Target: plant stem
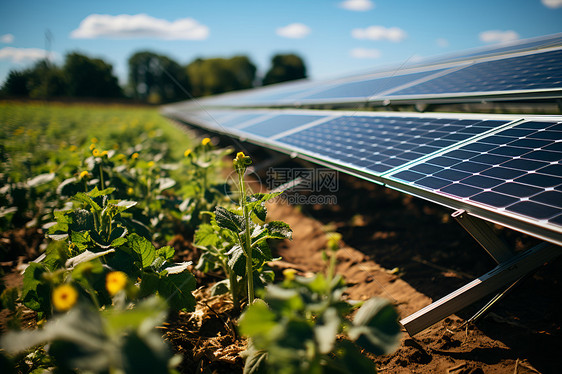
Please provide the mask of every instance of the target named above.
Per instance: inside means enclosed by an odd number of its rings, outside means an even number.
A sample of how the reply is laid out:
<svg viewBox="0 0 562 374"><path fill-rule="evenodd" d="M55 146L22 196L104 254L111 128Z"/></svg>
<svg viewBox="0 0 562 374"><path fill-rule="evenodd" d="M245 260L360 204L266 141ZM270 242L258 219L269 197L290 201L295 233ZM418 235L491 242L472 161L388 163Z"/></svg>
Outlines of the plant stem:
<svg viewBox="0 0 562 374"><path fill-rule="evenodd" d="M248 304L251 305L254 300L253 268L252 254L252 250L250 240L250 219L248 210L246 202L246 192L244 180L244 170L239 173L239 180L241 192L240 203L243 210L243 214L245 222L245 229L244 252L246 255L246 271L248 290Z"/></svg>
<svg viewBox="0 0 562 374"><path fill-rule="evenodd" d="M237 313L240 311L240 304L238 296L238 283L236 273L232 270L228 271L229 277L231 295L232 295L234 311Z"/></svg>
<svg viewBox="0 0 562 374"><path fill-rule="evenodd" d="M102 191L105 187L103 175L103 171L101 163L99 166L100 176L101 185L101 189Z"/></svg>

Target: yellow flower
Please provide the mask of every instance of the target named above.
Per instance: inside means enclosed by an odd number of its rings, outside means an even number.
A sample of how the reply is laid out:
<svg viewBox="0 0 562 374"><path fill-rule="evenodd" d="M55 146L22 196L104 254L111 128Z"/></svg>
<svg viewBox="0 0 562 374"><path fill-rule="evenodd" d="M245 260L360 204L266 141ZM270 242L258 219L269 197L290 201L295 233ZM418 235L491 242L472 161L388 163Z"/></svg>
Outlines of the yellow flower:
<svg viewBox="0 0 562 374"><path fill-rule="evenodd" d="M75 304L78 298L78 294L75 288L68 284L63 284L54 289L52 296L52 301L53 305L57 311L66 311L72 308Z"/></svg>
<svg viewBox="0 0 562 374"><path fill-rule="evenodd" d="M98 142L98 139L95 137L94 136L91 140L91 142L95 144L96 143Z"/></svg>
<svg viewBox="0 0 562 374"><path fill-rule="evenodd" d="M207 137L203 139L201 143L204 147L205 146L211 142L211 139Z"/></svg>
<svg viewBox="0 0 562 374"><path fill-rule="evenodd" d="M249 166L252 162L250 157L245 155L243 152L238 152L235 159L233 160L233 164L237 172L241 172L245 171L247 166Z"/></svg>
<svg viewBox="0 0 562 374"><path fill-rule="evenodd" d="M155 167L153 166L155 165L154 161L149 161L151 162L147 162L149 163L147 164L149 168Z"/></svg>
<svg viewBox="0 0 562 374"><path fill-rule="evenodd" d="M89 172L85 170L81 172L79 176L80 180L81 179L85 178L89 176Z"/></svg>
<svg viewBox="0 0 562 374"><path fill-rule="evenodd" d="M75 145L71 145L69 148L70 151L73 152L77 150L77 146Z"/></svg>
<svg viewBox="0 0 562 374"><path fill-rule="evenodd" d="M106 279L106 288L111 296L113 296L120 291L126 286L127 282L127 278L126 274L120 271L114 271L107 274Z"/></svg>
<svg viewBox="0 0 562 374"><path fill-rule="evenodd" d="M92 153L94 157L99 157L101 154L101 152L97 149L93 149Z"/></svg>
<svg viewBox="0 0 562 374"><path fill-rule="evenodd" d="M101 153L101 157L109 155L108 154L108 152L106 151L104 151Z"/></svg>
<svg viewBox="0 0 562 374"><path fill-rule="evenodd" d="M136 152L132 154L131 157L133 159L137 159L139 156L140 155Z"/></svg>
<svg viewBox="0 0 562 374"><path fill-rule="evenodd" d="M130 186L127 190L127 194L129 195L133 195L134 193L134 189L131 187Z"/></svg>
<svg viewBox="0 0 562 374"><path fill-rule="evenodd" d="M295 279L296 270L288 268L283 270L283 274L285 279L286 280L290 281Z"/></svg>
<svg viewBox="0 0 562 374"><path fill-rule="evenodd" d="M92 150L96 148L96 145L92 143L89 147L90 150Z"/></svg>
<svg viewBox="0 0 562 374"><path fill-rule="evenodd" d="M188 157L192 152L192 151L191 149L187 149L186 151L185 149L184 156L184 157Z"/></svg>

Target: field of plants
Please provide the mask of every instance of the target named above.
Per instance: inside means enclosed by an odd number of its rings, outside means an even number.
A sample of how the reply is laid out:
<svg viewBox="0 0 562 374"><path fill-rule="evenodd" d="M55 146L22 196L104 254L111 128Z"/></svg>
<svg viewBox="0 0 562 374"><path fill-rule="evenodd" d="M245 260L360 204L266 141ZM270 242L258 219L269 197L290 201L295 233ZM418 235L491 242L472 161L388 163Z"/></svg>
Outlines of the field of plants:
<svg viewBox="0 0 562 374"><path fill-rule="evenodd" d="M0 102L0 261L2 265L1 304L0 371L4 373L59 372L158 373L162 372L329 373L376 372L373 356L393 352L400 338L396 308L385 299L374 298L352 303L345 300L346 283L336 270L336 254L341 244L338 234L328 235L322 256L324 265L318 272L301 276L291 267L275 273L273 265L278 259L276 247L292 238L292 229L285 221L269 219L267 202L284 191L253 192L247 187L246 172L253 159L242 150L219 147L216 140L187 133L164 118L153 108L138 107ZM229 183L224 176L231 172L237 177Z"/></svg>

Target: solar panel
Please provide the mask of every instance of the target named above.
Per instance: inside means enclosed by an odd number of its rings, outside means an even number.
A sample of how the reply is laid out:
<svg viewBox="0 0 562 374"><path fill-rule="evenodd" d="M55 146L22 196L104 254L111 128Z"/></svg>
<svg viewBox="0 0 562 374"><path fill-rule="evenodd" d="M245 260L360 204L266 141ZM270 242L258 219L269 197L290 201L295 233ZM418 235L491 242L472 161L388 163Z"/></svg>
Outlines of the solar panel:
<svg viewBox="0 0 562 374"><path fill-rule="evenodd" d="M467 59L491 56L519 52L523 51L550 47L562 45L562 33L522 40L518 40L506 43L502 43L484 48L477 48L472 51L434 58L424 60L423 63L433 63L447 61L447 62L460 61L466 61Z"/></svg>
<svg viewBox="0 0 562 374"><path fill-rule="evenodd" d="M467 94L476 93L480 96L484 93L495 93L513 91L519 92L524 91L562 89L562 49L552 51L482 62L448 73L431 80L416 84L389 94L391 100L401 96L430 95L442 95Z"/></svg>
<svg viewBox="0 0 562 374"><path fill-rule="evenodd" d="M556 227L559 232L562 227L562 121L524 121L501 131L483 137L455 149L444 152L389 175L391 179L399 180L436 194L440 194L504 214L516 215L521 219Z"/></svg>
<svg viewBox="0 0 562 374"><path fill-rule="evenodd" d="M379 116L345 115L276 139L277 142L291 146L300 151L338 163L344 163L354 168L359 168L378 174L407 163L482 133L506 123L505 121L475 119L414 117L402 116Z"/></svg>
<svg viewBox="0 0 562 374"><path fill-rule="evenodd" d="M286 114L280 114L243 128L244 132L266 138L268 138L303 125L325 118L327 116L322 114L316 116L312 115Z"/></svg>
<svg viewBox="0 0 562 374"><path fill-rule="evenodd" d="M431 69L431 70L405 74L397 70L394 75L369 79L365 79L342 83L328 88L317 90L313 93L306 95L302 95L294 99L303 105L309 102L317 102L321 101L330 102L355 101L366 101L372 96L377 95L383 92L417 80L443 71L445 69Z"/></svg>

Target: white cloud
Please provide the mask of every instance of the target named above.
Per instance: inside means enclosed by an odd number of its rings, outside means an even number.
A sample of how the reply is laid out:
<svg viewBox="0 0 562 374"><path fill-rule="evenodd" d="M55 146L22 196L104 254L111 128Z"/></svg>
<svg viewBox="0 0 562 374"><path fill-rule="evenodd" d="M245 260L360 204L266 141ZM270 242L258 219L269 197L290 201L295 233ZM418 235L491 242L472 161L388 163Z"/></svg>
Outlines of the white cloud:
<svg viewBox="0 0 562 374"><path fill-rule="evenodd" d="M8 44L13 42L14 40L14 35L12 34L5 34L0 36L0 41L3 43Z"/></svg>
<svg viewBox="0 0 562 374"><path fill-rule="evenodd" d="M5 47L0 50L0 60L9 60L15 63L20 63L24 62L44 59L47 55L47 51L42 49L34 48L23 48ZM55 53L51 52L49 56L51 60L57 56Z"/></svg>
<svg viewBox="0 0 562 374"><path fill-rule="evenodd" d="M397 27L387 28L383 26L370 26L364 29L358 28L352 30L352 36L357 39L382 40L388 40L394 42L399 42L407 37L407 33L403 30Z"/></svg>
<svg viewBox="0 0 562 374"><path fill-rule="evenodd" d="M547 7L550 8L557 8L562 7L562 0L541 0L542 4Z"/></svg>
<svg viewBox="0 0 562 374"><path fill-rule="evenodd" d="M303 38L308 35L311 31L309 27L301 23L293 23L286 26L278 28L276 31L277 35L288 38L295 38L293 39Z"/></svg>
<svg viewBox="0 0 562 374"><path fill-rule="evenodd" d="M350 51L350 55L354 58L363 59L376 59L380 57L381 55L380 51L377 49L355 48Z"/></svg>
<svg viewBox="0 0 562 374"><path fill-rule="evenodd" d="M479 33L479 37L482 42L489 43L504 43L512 41L519 39L519 35L515 31L511 30L502 31L498 30L490 30Z"/></svg>
<svg viewBox="0 0 562 374"><path fill-rule="evenodd" d="M339 4L340 7L348 10L355 11L367 11L374 8L375 4L370 0L345 0Z"/></svg>
<svg viewBox="0 0 562 374"><path fill-rule="evenodd" d="M440 47L444 48L449 46L449 41L447 39L443 38L439 38L437 39L436 40L436 44Z"/></svg>
<svg viewBox="0 0 562 374"><path fill-rule="evenodd" d="M208 38L210 29L206 26L191 18L184 18L176 20L172 22L162 19L155 18L145 14L130 15L124 14L114 16L110 15L92 14L84 19L80 24L79 28L71 32L71 37L80 39L109 38L131 39L136 38L148 38L170 40L203 40Z"/></svg>

